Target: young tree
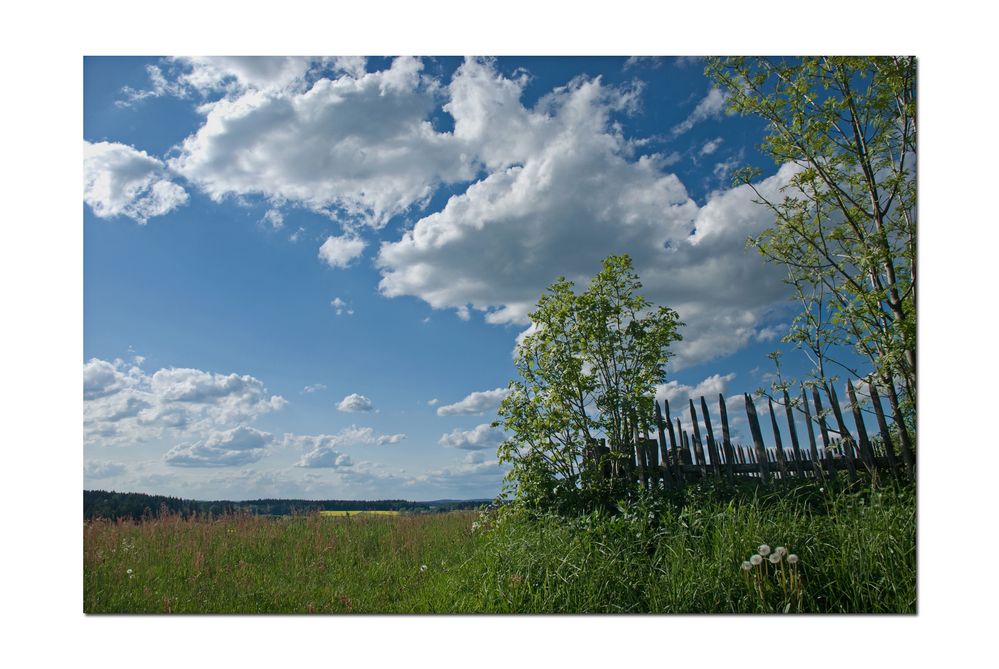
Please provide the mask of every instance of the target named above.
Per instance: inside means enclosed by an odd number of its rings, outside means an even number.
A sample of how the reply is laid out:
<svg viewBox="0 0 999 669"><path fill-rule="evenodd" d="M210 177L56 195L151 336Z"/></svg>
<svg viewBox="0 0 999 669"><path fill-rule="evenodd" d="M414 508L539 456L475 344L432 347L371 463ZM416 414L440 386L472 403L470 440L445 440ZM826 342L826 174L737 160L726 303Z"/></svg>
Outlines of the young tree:
<svg viewBox="0 0 999 669"><path fill-rule="evenodd" d="M508 384L512 391L499 407L500 423L512 436L500 446L500 459L513 465L507 479L515 488L517 499L531 507L566 511L596 503L606 503L613 495L627 492L631 479L614 478L599 485L584 469L584 454L596 439L607 439L612 460L630 459L633 430L649 428L654 416L653 399L655 385L664 381L670 343L682 339L677 330L682 325L675 311L666 307L655 308L636 292L642 287L627 255L608 257L586 290L577 296L571 283L562 277L552 284L531 314L532 330L518 345L515 364L520 377ZM604 464L594 460L591 453L589 474Z"/></svg>
<svg viewBox="0 0 999 669"><path fill-rule="evenodd" d="M859 377L861 373L833 355L838 346L848 345L871 362L874 382L887 389L891 403L910 419L914 417L916 389L916 61L910 57L813 57L789 59L757 58L710 58L706 72L728 95L730 111L758 115L767 121L769 130L761 148L779 164L792 163L797 169L779 198L769 200L752 184L759 170L742 170L735 179L750 186L774 215L774 224L750 242L769 260L784 265L802 309L785 341L794 342L811 354L819 383L825 385L830 362Z"/></svg>

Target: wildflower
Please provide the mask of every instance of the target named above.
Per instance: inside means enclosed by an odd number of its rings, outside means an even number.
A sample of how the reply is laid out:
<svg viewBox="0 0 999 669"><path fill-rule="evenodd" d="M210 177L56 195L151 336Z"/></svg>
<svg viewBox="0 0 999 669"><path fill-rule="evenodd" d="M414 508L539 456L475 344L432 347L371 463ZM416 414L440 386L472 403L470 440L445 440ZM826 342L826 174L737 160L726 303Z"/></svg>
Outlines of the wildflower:
<svg viewBox="0 0 999 669"><path fill-rule="evenodd" d="M771 550L768 544L763 544L758 547L758 555L765 557L770 554Z"/></svg>
<svg viewBox="0 0 999 669"><path fill-rule="evenodd" d="M785 547L781 546L780 546L775 549L775 554L783 556L784 555L786 555L787 551Z"/></svg>
<svg viewBox="0 0 999 669"><path fill-rule="evenodd" d="M797 555L795 554L790 554L787 559L788 563L793 565L797 563L799 559Z"/></svg>
<svg viewBox="0 0 999 669"><path fill-rule="evenodd" d="M426 572L427 568L428 568L426 564L424 564L420 566L420 572Z"/></svg>
<svg viewBox="0 0 999 669"><path fill-rule="evenodd" d="M780 563L781 559L781 554L777 553L773 553L775 554L770 555L769 560L772 564L776 564Z"/></svg>
<svg viewBox="0 0 999 669"><path fill-rule="evenodd" d="M750 571L753 567L753 563L749 561L743 561L741 567L742 571Z"/></svg>
<svg viewBox="0 0 999 669"><path fill-rule="evenodd" d="M133 574L133 570L130 568L128 568L126 572L128 575L132 575Z"/></svg>
<svg viewBox="0 0 999 669"><path fill-rule="evenodd" d="M750 561L749 561L752 566L756 566L760 564L761 563L763 558L758 554L751 556Z"/></svg>

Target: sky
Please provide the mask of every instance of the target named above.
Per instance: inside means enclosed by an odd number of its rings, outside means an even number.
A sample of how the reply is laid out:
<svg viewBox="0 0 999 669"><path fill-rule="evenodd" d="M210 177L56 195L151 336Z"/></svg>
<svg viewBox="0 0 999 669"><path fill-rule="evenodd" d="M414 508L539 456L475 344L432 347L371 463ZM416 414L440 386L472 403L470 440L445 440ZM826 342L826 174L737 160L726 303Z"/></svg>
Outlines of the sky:
<svg viewBox="0 0 999 669"><path fill-rule="evenodd" d="M83 59L84 487L198 498L398 499L487 498L499 494L505 469L495 459L502 432L490 426L514 371L513 353L534 302L557 277L566 276L582 290L608 254L629 253L650 301L676 309L685 324L657 396L684 410L689 399L726 397L735 438L748 442L742 394L770 384L774 369L766 354L778 348L794 313L782 272L745 244L772 221L747 186L732 187L733 171L747 165L761 168L760 190L775 194L793 172L757 151L766 129L759 119L725 114L726 96L705 77L701 58L608 57L353 57L87 57ZM808 360L789 350L781 362L789 375L804 378Z"/></svg>

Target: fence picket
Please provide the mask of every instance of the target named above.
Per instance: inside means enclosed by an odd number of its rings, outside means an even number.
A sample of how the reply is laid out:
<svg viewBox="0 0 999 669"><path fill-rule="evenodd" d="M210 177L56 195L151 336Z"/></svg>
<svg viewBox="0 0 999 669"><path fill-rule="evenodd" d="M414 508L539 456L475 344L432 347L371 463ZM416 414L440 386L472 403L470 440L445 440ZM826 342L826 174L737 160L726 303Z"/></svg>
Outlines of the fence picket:
<svg viewBox="0 0 999 669"><path fill-rule="evenodd" d="M855 424L857 430L862 461L869 472L873 473L874 469L874 455L863 418L852 381L847 380L847 392Z"/></svg>
<svg viewBox="0 0 999 669"><path fill-rule="evenodd" d="M773 406L772 400L768 396L768 405L774 438L776 443L776 448L775 455L781 479L786 479L789 475L786 464L782 441Z"/></svg>
<svg viewBox="0 0 999 669"><path fill-rule="evenodd" d="M848 472L851 481L857 481L854 450L853 445L855 442L852 435L847 428L844 420L837 395L833 384L829 384L830 401L841 437L841 447L846 458Z"/></svg>
<svg viewBox="0 0 999 669"><path fill-rule="evenodd" d="M756 409L754 402L748 394L744 394L746 408L755 449L759 466L760 475L764 483L769 483L769 470L766 459L765 449Z"/></svg>
<svg viewBox="0 0 999 669"><path fill-rule="evenodd" d="M705 433L707 440L707 444L712 466L712 471L716 479L721 479L721 460L718 447L714 439L711 421L706 401L703 396L700 399L703 418L705 425Z"/></svg>
<svg viewBox="0 0 999 669"><path fill-rule="evenodd" d="M870 396L875 412L883 445L884 445L886 456L893 477L897 479L899 475L897 462L894 451L894 447L891 438L889 429L887 425L880 398L874 383L869 383L868 387L870 392Z"/></svg>

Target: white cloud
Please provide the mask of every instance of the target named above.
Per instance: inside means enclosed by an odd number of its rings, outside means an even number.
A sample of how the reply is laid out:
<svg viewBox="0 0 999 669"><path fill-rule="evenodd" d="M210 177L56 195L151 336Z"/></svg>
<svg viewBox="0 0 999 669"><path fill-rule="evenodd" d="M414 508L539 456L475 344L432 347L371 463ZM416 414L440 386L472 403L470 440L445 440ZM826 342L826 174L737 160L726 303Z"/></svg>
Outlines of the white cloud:
<svg viewBox="0 0 999 669"><path fill-rule="evenodd" d="M717 137L705 143L700 150L699 154L702 156L711 155L717 150L724 141L722 137Z"/></svg>
<svg viewBox="0 0 999 669"><path fill-rule="evenodd" d="M362 395L356 393L352 393L343 398L337 405L337 409L342 412L368 412L374 409L373 405L370 399Z"/></svg>
<svg viewBox="0 0 999 669"><path fill-rule="evenodd" d="M166 437L187 437L230 427L253 420L261 415L281 409L288 402L278 395L269 395L261 381L249 375L221 374L186 368L161 369L150 375L137 366L127 366L121 359L111 362L94 358L84 364L84 435L86 444L102 446L133 444Z"/></svg>
<svg viewBox="0 0 999 669"><path fill-rule="evenodd" d="M349 304L337 296L330 303L334 309L337 316L345 314L350 315L354 315L354 310L350 308Z"/></svg>
<svg viewBox="0 0 999 669"><path fill-rule="evenodd" d="M211 56L207 57L182 57L171 60L184 71L178 78L178 84L204 94L215 91L236 93L248 90L269 91L278 90L300 84L313 63L312 59L303 57L265 56Z"/></svg>
<svg viewBox="0 0 999 669"><path fill-rule="evenodd" d="M689 400L693 400L698 410L700 410L699 400L702 396L710 403L716 403L718 394L724 394L729 384L735 377L734 372L725 375L717 374L711 375L694 386L682 384L674 380L656 386L655 398L660 401L667 399L675 410L685 410L689 405Z"/></svg>
<svg viewBox="0 0 999 669"><path fill-rule="evenodd" d="M167 465L182 467L210 467L239 466L258 461L267 453L268 446L273 442L273 435L250 427L240 426L227 431L211 433L205 440L188 445L177 445L162 457Z"/></svg>
<svg viewBox="0 0 999 669"><path fill-rule="evenodd" d="M427 402L428 406L434 406L439 403L439 399L437 398L433 398Z"/></svg>
<svg viewBox="0 0 999 669"><path fill-rule="evenodd" d="M296 463L296 467L313 468L340 468L349 467L353 465L351 458L347 455L339 452L332 448L327 446L320 446L309 452L304 454L300 460Z"/></svg>
<svg viewBox="0 0 999 669"><path fill-rule="evenodd" d="M350 262L362 254L366 244L362 239L348 234L343 236L328 236L326 240L321 246L319 252L319 257L331 267L338 268L345 268L349 266Z"/></svg>
<svg viewBox="0 0 999 669"><path fill-rule="evenodd" d="M305 386L302 392L309 394L325 390L327 389L327 385L320 383Z"/></svg>
<svg viewBox="0 0 999 669"><path fill-rule="evenodd" d="M472 178L473 166L453 134L435 132L428 118L437 103L437 83L421 74L422 62L412 58L397 58L387 70L362 74L358 63L346 63L352 72L335 79L320 78L307 90L280 86L264 89L245 86L242 92L207 106L205 124L183 142L178 156L170 160L170 166L217 200L227 196L256 194L279 198L379 227L392 216L428 199L438 183ZM205 85L220 80L209 69ZM288 78L301 71L303 66L289 67ZM243 70L247 83L252 78Z"/></svg>
<svg viewBox="0 0 999 669"><path fill-rule="evenodd" d="M468 450L496 449L505 437L504 432L498 428L492 428L489 423L483 423L468 431L463 431L457 428L448 433L441 436L439 443L444 446Z"/></svg>
<svg viewBox="0 0 999 669"><path fill-rule="evenodd" d="M700 100L696 107L686 119L671 130L674 137L686 133L699 123L710 118L720 118L725 108L729 95L718 88L712 88L704 98Z"/></svg>
<svg viewBox="0 0 999 669"><path fill-rule="evenodd" d="M307 451L295 466L310 468L345 468L353 465L351 458L336 449L348 446L396 444L407 438L405 434L376 434L371 427L360 427L352 425L334 435L304 435L284 434L283 446Z"/></svg>
<svg viewBox="0 0 999 669"><path fill-rule="evenodd" d="M460 414L471 414L480 415L493 412L498 408L502 400L506 398L511 391L507 388L501 388L485 391L475 391L456 403L442 406L437 409L437 415L442 416Z"/></svg>
<svg viewBox="0 0 999 669"><path fill-rule="evenodd" d="M122 144L106 142L91 143L84 141L84 202L89 205L95 216L106 218L125 216L145 225L149 218L166 214L187 202L188 196L183 188L170 180L162 162L143 151Z"/></svg>
<svg viewBox="0 0 999 669"><path fill-rule="evenodd" d="M284 218L282 213L277 209L269 209L264 215L260 223L265 223L271 226L275 230L281 229L284 224Z"/></svg>
<svg viewBox="0 0 999 669"><path fill-rule="evenodd" d="M744 242L772 222L765 208L753 204L754 192L746 186L714 194L700 209L675 175L665 173L662 155L630 158L632 147L611 127L609 112L622 104L622 94L595 81L578 80L548 96L531 111L519 104L519 81L505 80L482 63L465 64L452 82L453 102L447 106L455 117L455 133L476 149L485 164L496 168L461 194L452 196L442 210L422 218L396 242L382 242L376 262L382 273L380 291L387 296L414 295L436 308L454 308L460 317L470 317L470 308L484 312L487 322L527 324L527 314L548 284L562 274L583 288L608 254L629 252L649 300L675 308L686 325L683 342L674 346L676 368L730 353L747 344L766 310L788 295L779 268L768 266ZM794 170L784 168L758 186L773 195Z"/></svg>

